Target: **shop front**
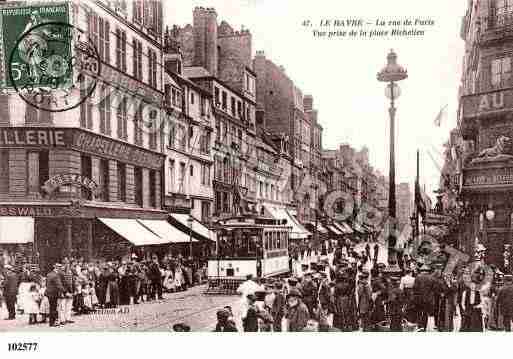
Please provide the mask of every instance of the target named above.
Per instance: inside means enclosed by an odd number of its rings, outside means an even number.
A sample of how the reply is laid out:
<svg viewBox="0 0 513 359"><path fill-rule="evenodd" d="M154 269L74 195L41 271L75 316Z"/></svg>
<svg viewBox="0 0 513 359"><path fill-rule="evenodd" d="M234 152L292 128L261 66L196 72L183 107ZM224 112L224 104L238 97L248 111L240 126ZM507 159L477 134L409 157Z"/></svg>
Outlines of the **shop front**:
<svg viewBox="0 0 513 359"><path fill-rule="evenodd" d="M22 263L38 263L43 271L65 258L81 258L85 260L106 259L119 259L130 254L134 249L147 247L152 251L168 246L179 237L178 230L173 235L159 236L141 221L158 221L171 227L167 222L167 212L162 209L161 179L164 155L152 150L78 128L0 127L0 198L0 248L3 262Z"/></svg>
<svg viewBox="0 0 513 359"><path fill-rule="evenodd" d="M513 163L495 162L482 163L478 166L465 169L463 178L462 199L465 203L466 213L464 220L465 229L460 238L460 247L468 254L472 256L478 244L482 244L486 249L485 261L489 264L494 264L503 270L505 269L504 254L513 242Z"/></svg>

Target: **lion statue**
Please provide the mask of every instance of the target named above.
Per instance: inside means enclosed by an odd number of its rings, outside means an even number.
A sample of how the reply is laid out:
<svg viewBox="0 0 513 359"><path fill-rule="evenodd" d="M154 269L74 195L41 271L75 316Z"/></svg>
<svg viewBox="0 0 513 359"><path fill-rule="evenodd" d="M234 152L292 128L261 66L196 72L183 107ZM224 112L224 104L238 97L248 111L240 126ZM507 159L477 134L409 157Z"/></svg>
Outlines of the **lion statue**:
<svg viewBox="0 0 513 359"><path fill-rule="evenodd" d="M511 149L511 138L502 135L497 138L495 146L482 150L476 157L476 159L482 159L480 160L496 158L499 156L505 155L508 156Z"/></svg>

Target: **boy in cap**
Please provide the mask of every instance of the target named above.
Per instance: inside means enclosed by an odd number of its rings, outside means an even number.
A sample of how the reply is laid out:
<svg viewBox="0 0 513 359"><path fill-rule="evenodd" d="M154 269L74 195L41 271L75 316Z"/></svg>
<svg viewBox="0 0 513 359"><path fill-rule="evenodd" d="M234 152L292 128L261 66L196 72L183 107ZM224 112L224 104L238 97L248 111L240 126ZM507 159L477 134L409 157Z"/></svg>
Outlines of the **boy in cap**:
<svg viewBox="0 0 513 359"><path fill-rule="evenodd" d="M309 318L309 314L308 309L301 299L302 295L298 289L292 288L286 297L287 301L287 312L286 317L288 324L288 332L299 332L303 331L306 327L308 323Z"/></svg>
<svg viewBox="0 0 513 359"><path fill-rule="evenodd" d="M222 309L217 311L217 322L216 327L214 331L217 332L237 332L237 329L235 323L230 319L231 313L226 309Z"/></svg>

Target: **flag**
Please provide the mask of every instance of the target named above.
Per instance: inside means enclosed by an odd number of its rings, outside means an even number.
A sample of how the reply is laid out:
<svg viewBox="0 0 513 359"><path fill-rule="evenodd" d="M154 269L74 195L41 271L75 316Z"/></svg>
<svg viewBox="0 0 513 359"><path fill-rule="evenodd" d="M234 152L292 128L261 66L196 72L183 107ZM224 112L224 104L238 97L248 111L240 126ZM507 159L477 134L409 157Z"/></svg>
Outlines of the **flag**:
<svg viewBox="0 0 513 359"><path fill-rule="evenodd" d="M434 123L436 127L440 127L442 118L448 105L444 105L440 110L434 121Z"/></svg>
<svg viewBox="0 0 513 359"><path fill-rule="evenodd" d="M416 180L415 185L415 206L419 214L424 218L425 218L426 214L426 205L423 198L419 182L420 181Z"/></svg>

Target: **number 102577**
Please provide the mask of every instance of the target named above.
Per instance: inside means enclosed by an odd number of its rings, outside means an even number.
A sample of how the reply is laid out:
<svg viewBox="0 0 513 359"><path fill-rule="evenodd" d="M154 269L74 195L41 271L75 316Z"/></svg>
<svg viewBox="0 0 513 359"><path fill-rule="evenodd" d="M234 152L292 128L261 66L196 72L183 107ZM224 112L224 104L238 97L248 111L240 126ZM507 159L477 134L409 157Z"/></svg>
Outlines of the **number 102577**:
<svg viewBox="0 0 513 359"><path fill-rule="evenodd" d="M38 343L24 343L18 342L20 343L8 343L8 351L37 351L38 347Z"/></svg>

